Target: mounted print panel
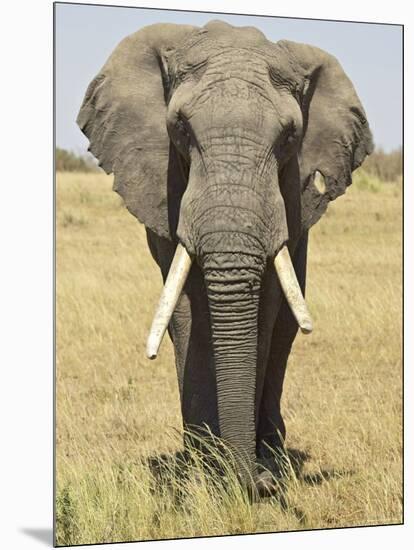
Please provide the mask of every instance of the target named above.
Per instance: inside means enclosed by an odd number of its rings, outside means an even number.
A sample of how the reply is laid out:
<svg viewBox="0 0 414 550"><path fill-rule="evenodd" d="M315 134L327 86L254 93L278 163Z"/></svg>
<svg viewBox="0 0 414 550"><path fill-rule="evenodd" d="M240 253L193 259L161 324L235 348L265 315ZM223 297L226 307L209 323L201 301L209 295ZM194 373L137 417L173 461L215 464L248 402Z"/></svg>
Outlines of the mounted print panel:
<svg viewBox="0 0 414 550"><path fill-rule="evenodd" d="M55 541L60 546L398 524L402 523L402 185L401 132L402 26L394 25L60 3L55 4L56 162L56 462Z"/></svg>

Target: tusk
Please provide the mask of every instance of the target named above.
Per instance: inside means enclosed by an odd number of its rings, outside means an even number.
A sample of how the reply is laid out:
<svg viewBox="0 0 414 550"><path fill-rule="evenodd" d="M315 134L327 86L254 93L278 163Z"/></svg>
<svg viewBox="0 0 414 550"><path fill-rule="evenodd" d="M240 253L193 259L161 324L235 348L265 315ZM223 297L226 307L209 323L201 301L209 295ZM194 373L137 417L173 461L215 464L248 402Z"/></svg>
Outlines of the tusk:
<svg viewBox="0 0 414 550"><path fill-rule="evenodd" d="M146 351L148 359L156 359L159 348L181 293L191 267L192 260L184 247L179 243L176 250L156 311L147 341L147 346Z"/></svg>
<svg viewBox="0 0 414 550"><path fill-rule="evenodd" d="M277 274L286 299L295 318L302 332L306 334L311 333L313 328L311 317L297 279L296 275L289 253L288 249L285 245L279 252L275 258L274 263Z"/></svg>

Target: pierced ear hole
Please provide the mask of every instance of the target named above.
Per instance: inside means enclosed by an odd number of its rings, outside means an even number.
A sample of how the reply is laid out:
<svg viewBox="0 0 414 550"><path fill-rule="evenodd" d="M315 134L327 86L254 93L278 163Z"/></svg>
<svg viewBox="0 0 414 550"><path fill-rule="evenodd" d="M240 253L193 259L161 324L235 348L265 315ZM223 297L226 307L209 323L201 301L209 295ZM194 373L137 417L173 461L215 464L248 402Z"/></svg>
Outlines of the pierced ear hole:
<svg viewBox="0 0 414 550"><path fill-rule="evenodd" d="M313 183L316 188L320 194L324 194L326 191L326 187L325 178L319 171L315 171Z"/></svg>

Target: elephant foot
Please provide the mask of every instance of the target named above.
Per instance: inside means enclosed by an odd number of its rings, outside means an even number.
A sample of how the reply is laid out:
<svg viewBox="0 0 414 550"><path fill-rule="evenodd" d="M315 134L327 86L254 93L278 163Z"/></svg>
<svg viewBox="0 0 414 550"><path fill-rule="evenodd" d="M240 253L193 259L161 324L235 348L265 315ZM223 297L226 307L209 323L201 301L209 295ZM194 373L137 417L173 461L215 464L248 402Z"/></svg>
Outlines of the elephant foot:
<svg viewBox="0 0 414 550"><path fill-rule="evenodd" d="M259 471L255 478L254 496L253 500L257 502L262 499L266 498L275 497L284 508L286 501L287 482L289 477L285 467L281 465L279 460L275 459L273 455L272 459L259 459L258 464L258 469Z"/></svg>
<svg viewBox="0 0 414 550"><path fill-rule="evenodd" d="M257 493L260 498L275 496L275 495L280 496L286 490L286 479L288 475L285 454L283 449L278 449L268 453L267 456L258 458L258 468L259 472L256 478L255 483Z"/></svg>
<svg viewBox="0 0 414 550"><path fill-rule="evenodd" d="M255 484L257 493L260 498L264 498L274 496L280 492L280 484L276 478L268 471L263 471L257 476Z"/></svg>

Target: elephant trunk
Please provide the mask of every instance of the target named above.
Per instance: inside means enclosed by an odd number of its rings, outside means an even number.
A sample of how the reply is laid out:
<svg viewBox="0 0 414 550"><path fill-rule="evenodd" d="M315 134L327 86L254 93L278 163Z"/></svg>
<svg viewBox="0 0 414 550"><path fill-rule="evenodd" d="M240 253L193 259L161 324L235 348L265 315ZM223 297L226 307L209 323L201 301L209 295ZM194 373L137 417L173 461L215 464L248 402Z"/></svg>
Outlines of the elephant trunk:
<svg viewBox="0 0 414 550"><path fill-rule="evenodd" d="M255 455L256 438L255 433L255 405L258 329L258 314L261 279L264 267L264 259L249 254L231 253L226 254L221 252L206 255L202 260L210 311L211 329L216 374L219 424L221 438L234 455L238 475L245 486L250 487L256 476Z"/></svg>

